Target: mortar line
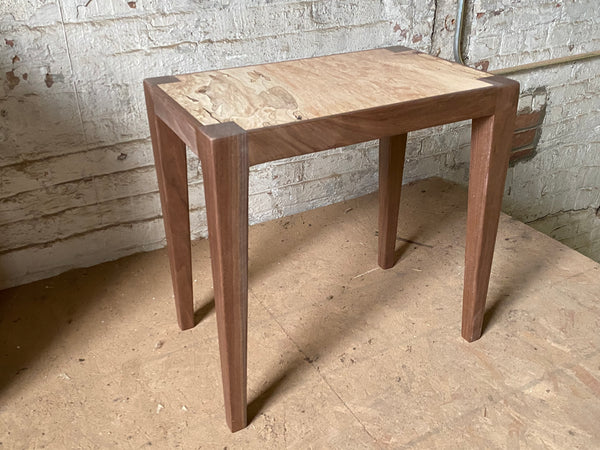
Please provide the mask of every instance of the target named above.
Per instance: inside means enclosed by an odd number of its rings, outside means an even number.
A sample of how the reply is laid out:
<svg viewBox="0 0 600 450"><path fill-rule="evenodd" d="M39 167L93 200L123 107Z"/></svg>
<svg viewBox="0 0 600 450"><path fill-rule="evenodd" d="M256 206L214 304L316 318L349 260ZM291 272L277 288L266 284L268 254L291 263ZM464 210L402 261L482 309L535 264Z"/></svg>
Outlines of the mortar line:
<svg viewBox="0 0 600 450"><path fill-rule="evenodd" d="M429 55L433 54L434 42L436 27L436 22L438 10L438 4L437 0L434 0L433 3L434 9L433 13L432 28L430 36L430 44Z"/></svg>
<svg viewBox="0 0 600 450"><path fill-rule="evenodd" d="M4 164L0 163L0 169L9 168L26 164L36 163L66 157L73 156L96 150L108 150L117 147L122 147L133 144L140 143L151 143L150 137L138 138L116 142L103 144L92 143L89 147L87 147L64 153L50 153L39 157L35 154L27 154L26 156L15 162L11 162Z"/></svg>
<svg viewBox="0 0 600 450"><path fill-rule="evenodd" d="M331 391L339 400L352 416L361 426L368 436L372 438L376 444L379 444L379 440L371 433L369 431L364 424L330 384L317 367L312 367L318 374L321 379L328 387ZM259 297L258 297L250 290L248 290L249 294L253 296L260 304L295 347L305 360L309 359L309 355L305 353L296 341L292 338L270 310L264 304Z"/></svg>
<svg viewBox="0 0 600 450"><path fill-rule="evenodd" d="M61 17L61 25L63 33L67 55L69 62L72 80L71 81L74 91L76 99L76 103L77 107L81 130L82 135L85 141L88 142L84 127L81 107L79 95L77 87L75 80L75 76L71 53L67 37L65 23L62 0L57 0Z"/></svg>
<svg viewBox="0 0 600 450"><path fill-rule="evenodd" d="M92 228L81 232L74 233L64 237L58 238L48 242L28 244L0 251L0 256L14 252L32 249L34 248L39 249L46 248L55 244L63 242L72 239L81 237L89 234L108 230L112 228L125 227L130 227L134 225L155 221L160 221L162 218L162 214L146 218L115 223L114 224L102 225L96 228ZM164 242L165 238L161 238L159 242ZM146 244L142 244L142 253L143 249Z"/></svg>
<svg viewBox="0 0 600 450"><path fill-rule="evenodd" d="M544 215L539 217L522 223L528 225L539 220L545 219L549 217L561 214L576 212L584 211L590 209L595 209L595 206L591 205L583 208L576 208L567 210L563 209L553 212Z"/></svg>

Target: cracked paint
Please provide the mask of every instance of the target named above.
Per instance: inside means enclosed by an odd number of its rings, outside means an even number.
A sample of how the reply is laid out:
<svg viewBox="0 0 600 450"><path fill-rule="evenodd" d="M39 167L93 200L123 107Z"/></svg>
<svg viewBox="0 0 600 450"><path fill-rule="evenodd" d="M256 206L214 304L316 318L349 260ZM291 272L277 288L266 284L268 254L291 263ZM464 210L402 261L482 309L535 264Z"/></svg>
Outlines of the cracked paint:
<svg viewBox="0 0 600 450"><path fill-rule="evenodd" d="M6 79L9 90L11 90L15 88L20 82L20 78L19 77L15 75L14 70L10 70L12 71L6 72Z"/></svg>

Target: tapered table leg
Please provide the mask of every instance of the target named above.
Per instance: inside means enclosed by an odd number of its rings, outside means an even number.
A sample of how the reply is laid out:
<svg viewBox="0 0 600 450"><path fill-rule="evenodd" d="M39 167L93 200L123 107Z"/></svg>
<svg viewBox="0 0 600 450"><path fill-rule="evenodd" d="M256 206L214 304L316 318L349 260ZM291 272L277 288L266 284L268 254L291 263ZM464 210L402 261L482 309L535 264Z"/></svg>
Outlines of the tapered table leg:
<svg viewBox="0 0 600 450"><path fill-rule="evenodd" d="M381 268L386 269L391 268L395 263L395 248L398 216L407 138L407 133L396 136L381 138L379 144L379 207L378 226L379 230L378 243L378 263Z"/></svg>
<svg viewBox="0 0 600 450"><path fill-rule="evenodd" d="M481 336L486 299L506 175L507 171L519 89L517 83L507 83L498 93L495 115L472 120L472 131L466 241L462 326L462 337L470 342L476 340Z"/></svg>
<svg viewBox="0 0 600 450"><path fill-rule="evenodd" d="M205 127L202 132L198 132L198 150L203 170L216 311L225 405L227 423L232 431L238 431L247 425L247 306L248 236L248 157L245 132L234 123Z"/></svg>
<svg viewBox="0 0 600 450"><path fill-rule="evenodd" d="M145 84L146 101L153 149L160 194L174 294L178 324L182 330L194 327L191 250L186 157L186 147L182 140L159 118L155 115L150 85Z"/></svg>

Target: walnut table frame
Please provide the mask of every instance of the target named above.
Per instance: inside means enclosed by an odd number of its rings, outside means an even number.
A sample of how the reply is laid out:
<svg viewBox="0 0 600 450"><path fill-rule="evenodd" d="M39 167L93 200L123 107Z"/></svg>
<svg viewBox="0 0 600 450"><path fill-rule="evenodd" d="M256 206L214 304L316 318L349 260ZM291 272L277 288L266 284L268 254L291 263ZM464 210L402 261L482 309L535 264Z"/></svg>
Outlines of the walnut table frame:
<svg viewBox="0 0 600 450"><path fill-rule="evenodd" d="M494 76L402 47L387 48L277 63L144 80L144 85L155 161L158 177L179 326L183 329L194 327L189 213L186 162L186 145L199 156L203 173L227 425L235 432L247 425L246 375L247 362L248 172L252 165L379 138L379 265L385 269L393 266L397 224L407 132L472 118L472 129L462 324L462 336L469 342L480 337L519 90L518 83L502 77Z"/></svg>

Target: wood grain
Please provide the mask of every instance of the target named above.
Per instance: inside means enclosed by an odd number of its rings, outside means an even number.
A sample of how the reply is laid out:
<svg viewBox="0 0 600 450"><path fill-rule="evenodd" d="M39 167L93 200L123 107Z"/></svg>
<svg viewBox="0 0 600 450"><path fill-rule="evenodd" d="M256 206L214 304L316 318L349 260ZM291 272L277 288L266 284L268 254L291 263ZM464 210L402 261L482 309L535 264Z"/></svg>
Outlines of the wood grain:
<svg viewBox="0 0 600 450"><path fill-rule="evenodd" d="M189 211L186 157L186 148L184 142L159 118L155 115L151 84L145 82L145 89L147 109L162 207L173 286L178 324L182 330L194 327L192 274Z"/></svg>
<svg viewBox="0 0 600 450"><path fill-rule="evenodd" d="M393 267L395 263L395 248L397 229L399 206L401 193L407 134L381 138L379 145L379 209L378 263L381 268L386 269Z"/></svg>
<svg viewBox="0 0 600 450"><path fill-rule="evenodd" d="M510 154L519 89L518 82L505 82L497 93L496 111L494 115L473 120L471 149L465 261L462 326L462 336L470 342L478 339L481 335L487 293L503 192Z"/></svg>
<svg viewBox="0 0 600 450"><path fill-rule="evenodd" d="M246 130L250 130L336 115L459 92L463 92L486 87L486 82L479 80L488 76L481 72L441 60L425 54L410 50L398 52L385 49L372 50L269 64L220 70L177 76L179 82L160 85L163 90L203 125L230 122L234 122Z"/></svg>
<svg viewBox="0 0 600 450"><path fill-rule="evenodd" d="M233 124L228 126L208 127L198 132L197 141L203 171L214 290L225 405L227 423L233 432L245 427L247 423L247 390L246 385L247 347L248 245L248 157L245 131Z"/></svg>
<svg viewBox="0 0 600 450"><path fill-rule="evenodd" d="M249 160L251 165L348 145L425 128L487 115L493 113L495 97L493 86L471 91L468 95L457 93L427 98L334 116L326 117L316 120L310 120L262 129L248 131Z"/></svg>
<svg viewBox="0 0 600 450"><path fill-rule="evenodd" d="M394 265L394 251L407 132L462 120L473 119L473 125L462 332L464 338L472 342L480 336L517 100L518 83L403 48L389 48L317 58L191 74L145 82L158 173L165 219L176 252L184 261L171 257L175 290L191 297L191 272L187 271L189 248L183 245L184 225L173 225L170 218L181 216L186 208L184 141L200 156L203 170L227 423L233 432L245 427L247 422L246 372L247 296L248 167L255 164L380 138L380 162L379 263L384 269Z"/></svg>
<svg viewBox="0 0 600 450"><path fill-rule="evenodd" d="M249 161L251 165L333 148L438 125L492 114L495 100L493 76L408 49L398 51L392 48L375 50L177 76L166 84L156 83L155 112L192 148L196 148L194 129L206 125L214 126L231 122L247 130Z"/></svg>

